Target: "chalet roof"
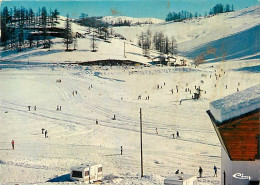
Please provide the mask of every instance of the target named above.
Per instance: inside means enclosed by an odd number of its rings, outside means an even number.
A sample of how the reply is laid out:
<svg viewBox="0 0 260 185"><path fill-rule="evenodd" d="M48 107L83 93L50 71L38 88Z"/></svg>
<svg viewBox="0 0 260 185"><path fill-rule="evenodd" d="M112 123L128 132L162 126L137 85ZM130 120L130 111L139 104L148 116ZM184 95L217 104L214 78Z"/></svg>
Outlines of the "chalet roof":
<svg viewBox="0 0 260 185"><path fill-rule="evenodd" d="M210 103L210 111L218 122L222 122L229 119L245 114L254 110L258 108L260 108L260 84L255 86L254 86L245 90L235 93L218 100L214 101Z"/></svg>
<svg viewBox="0 0 260 185"><path fill-rule="evenodd" d="M236 161L253 161L260 158L260 154L258 141L258 137L260 137L260 106L255 106L260 104L259 97L259 86L255 86L252 88L247 89L241 93L234 93L236 94L225 97L219 101L219 100L210 103L211 107L207 112L213 124L214 128L223 147L231 160ZM245 96L244 93L248 93L248 96ZM246 105L241 104L242 102ZM222 111L225 110L226 112Z"/></svg>

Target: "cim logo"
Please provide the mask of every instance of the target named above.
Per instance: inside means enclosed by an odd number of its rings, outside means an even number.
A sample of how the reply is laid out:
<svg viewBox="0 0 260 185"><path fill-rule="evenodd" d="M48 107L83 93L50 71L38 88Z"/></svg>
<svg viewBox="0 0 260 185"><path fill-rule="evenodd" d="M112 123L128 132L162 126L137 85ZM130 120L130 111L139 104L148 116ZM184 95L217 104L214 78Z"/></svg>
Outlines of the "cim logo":
<svg viewBox="0 0 260 185"><path fill-rule="evenodd" d="M235 178L243 180L246 179L250 180L252 178L249 176L243 176L245 175L241 173L237 173L232 176Z"/></svg>

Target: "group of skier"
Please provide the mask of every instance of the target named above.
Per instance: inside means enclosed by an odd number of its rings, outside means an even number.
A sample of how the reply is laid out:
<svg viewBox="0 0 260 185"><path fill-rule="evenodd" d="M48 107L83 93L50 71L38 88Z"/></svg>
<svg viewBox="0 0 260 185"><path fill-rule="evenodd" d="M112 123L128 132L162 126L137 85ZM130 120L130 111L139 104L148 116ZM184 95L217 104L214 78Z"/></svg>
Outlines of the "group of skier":
<svg viewBox="0 0 260 185"><path fill-rule="evenodd" d="M28 109L30 112L31 108L32 107L34 106L31 106L29 104ZM37 107L35 105L34 108L34 110L35 112Z"/></svg>
<svg viewBox="0 0 260 185"><path fill-rule="evenodd" d="M200 166L198 171L199 173L199 177L202 178L203 170L201 166ZM214 177L217 177L217 168L214 164L213 171L214 169Z"/></svg>
<svg viewBox="0 0 260 185"><path fill-rule="evenodd" d="M177 130L176 134L176 138L180 138L179 132ZM159 132L158 134L158 130L159 129L155 128L155 132L158 136ZM175 139L175 134L170 134L174 137L172 138Z"/></svg>
<svg viewBox="0 0 260 185"><path fill-rule="evenodd" d="M43 128L42 129L42 134L45 134L45 138L49 137L47 135L48 131Z"/></svg>
<svg viewBox="0 0 260 185"><path fill-rule="evenodd" d="M77 91L73 91L72 93L73 97L75 94L76 96L78 92Z"/></svg>

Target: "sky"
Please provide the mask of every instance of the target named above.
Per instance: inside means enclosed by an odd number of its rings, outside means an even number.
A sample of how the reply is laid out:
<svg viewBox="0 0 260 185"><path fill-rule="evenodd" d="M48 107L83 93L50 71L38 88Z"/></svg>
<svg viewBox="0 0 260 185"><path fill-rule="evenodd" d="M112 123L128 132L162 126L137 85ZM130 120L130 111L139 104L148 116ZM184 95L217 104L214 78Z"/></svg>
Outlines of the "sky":
<svg viewBox="0 0 260 185"><path fill-rule="evenodd" d="M197 12L203 15L211 9L214 5L218 3L227 4L233 4L236 11L237 10L242 9L248 7L260 4L260 0L83 0L75 1L67 0L59 1L55 0L33 1L34 0L27 1L29 0L4 1L2 0L1 4L1 8L8 5L8 8L25 6L26 8L31 7L35 11L37 11L39 7L45 6L48 10L57 8L61 14L61 15L66 16L68 13L71 18L78 18L81 13L85 13L91 16L108 16L112 15L119 16L142 17L153 17L163 19L165 19L168 13L168 12L186 10L192 12L192 13Z"/></svg>

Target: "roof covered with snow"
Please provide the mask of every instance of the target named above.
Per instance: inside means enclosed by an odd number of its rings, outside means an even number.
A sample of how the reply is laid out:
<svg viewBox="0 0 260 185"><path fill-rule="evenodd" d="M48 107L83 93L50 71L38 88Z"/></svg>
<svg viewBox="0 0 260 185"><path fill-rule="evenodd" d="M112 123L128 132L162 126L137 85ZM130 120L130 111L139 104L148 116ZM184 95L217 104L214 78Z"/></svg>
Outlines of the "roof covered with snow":
<svg viewBox="0 0 260 185"><path fill-rule="evenodd" d="M77 170L82 171L86 168L90 168L88 167L99 165L97 166L102 166L102 164L92 163L86 163L84 164L83 164L76 166L71 167L71 170Z"/></svg>
<svg viewBox="0 0 260 185"><path fill-rule="evenodd" d="M244 90L225 97L221 99L219 99L210 103L210 111L211 113L214 117L216 121L221 122L231 119L250 112L260 108L260 84L257 85L252 87Z"/></svg>

